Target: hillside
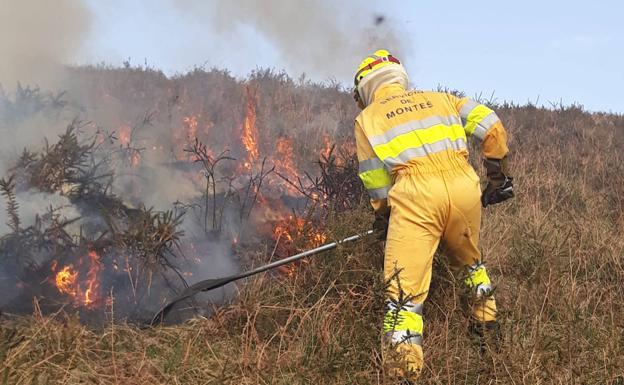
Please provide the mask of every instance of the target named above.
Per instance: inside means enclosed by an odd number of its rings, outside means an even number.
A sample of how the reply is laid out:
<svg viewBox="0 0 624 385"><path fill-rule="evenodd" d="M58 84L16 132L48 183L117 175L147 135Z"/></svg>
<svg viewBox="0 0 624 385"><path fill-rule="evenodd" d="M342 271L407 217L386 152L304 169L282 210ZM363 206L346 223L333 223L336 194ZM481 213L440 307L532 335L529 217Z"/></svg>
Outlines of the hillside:
<svg viewBox="0 0 624 385"><path fill-rule="evenodd" d="M383 374L396 358L381 358L379 346L383 303L382 246L372 239L339 248L288 269L251 278L210 298L201 299L199 313L180 312L183 323L146 329L141 322L184 285L172 273L174 266L189 283L210 276L220 276L369 228L373 218L356 176L351 130L356 108L349 94L336 85L314 83L271 71L258 71L241 81L220 70L199 70L170 79L152 69L76 67L63 95L23 88L17 95L0 95L0 131L5 138L1 155L4 183L13 175L13 186L2 187L7 206L0 242L0 287L7 295L0 302L0 382L13 384L387 384ZM437 257L430 296L425 306L425 366L421 384L624 384L624 158L624 116L588 113L578 106L545 108L491 103L509 130L516 199L484 211L481 247L495 284L504 339L499 350L490 345L483 356L468 334L468 313L462 297L461 277L453 275L442 254ZM61 264L76 270L90 290L60 292L57 279ZM38 212L43 218L48 206L37 201L58 202L60 215L37 221L25 215ZM222 166L206 169L227 149ZM481 174L477 148L473 148L471 159ZM200 259L194 264L179 263L184 255ZM115 272L127 255L123 275ZM99 256L81 264L90 251ZM22 148L27 146L33 156L24 158ZM156 238L165 240L155 245L144 240Z"/></svg>

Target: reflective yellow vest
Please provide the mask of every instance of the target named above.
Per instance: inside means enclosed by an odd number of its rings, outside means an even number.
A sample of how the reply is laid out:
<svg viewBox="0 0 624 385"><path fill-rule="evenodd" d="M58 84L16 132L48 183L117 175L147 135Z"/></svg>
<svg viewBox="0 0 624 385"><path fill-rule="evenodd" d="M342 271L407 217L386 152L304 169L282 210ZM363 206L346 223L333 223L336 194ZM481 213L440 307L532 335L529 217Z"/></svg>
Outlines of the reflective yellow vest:
<svg viewBox="0 0 624 385"><path fill-rule="evenodd" d="M374 101L357 116L355 124L355 135L359 165L359 175L367 190L374 208L378 210L385 206L385 201L393 182L393 175L402 168L435 163L439 164L448 158L449 153L458 154L467 160L467 135L480 141L483 155L488 158L501 159L508 154L506 132L500 120L493 110L468 98L458 98L448 93L407 90L397 83L383 86L375 92Z"/></svg>

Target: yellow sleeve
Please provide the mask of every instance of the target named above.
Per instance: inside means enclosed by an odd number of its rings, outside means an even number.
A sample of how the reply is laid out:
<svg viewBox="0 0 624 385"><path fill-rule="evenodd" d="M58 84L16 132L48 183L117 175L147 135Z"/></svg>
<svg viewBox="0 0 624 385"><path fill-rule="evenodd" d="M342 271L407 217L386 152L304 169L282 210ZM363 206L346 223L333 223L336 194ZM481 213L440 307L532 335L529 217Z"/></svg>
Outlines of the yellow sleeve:
<svg viewBox="0 0 624 385"><path fill-rule="evenodd" d="M355 127L356 152L359 164L358 174L364 185L369 195L371 204L376 213L383 213L388 209L387 200L388 193L392 184L392 180L382 161L376 155L359 123L356 120Z"/></svg>
<svg viewBox="0 0 624 385"><path fill-rule="evenodd" d="M449 98L454 105L461 118L466 134L475 138L481 142L481 150L484 157L494 159L503 159L509 152L507 145L507 133L500 119L492 109L469 98L458 98L449 94Z"/></svg>

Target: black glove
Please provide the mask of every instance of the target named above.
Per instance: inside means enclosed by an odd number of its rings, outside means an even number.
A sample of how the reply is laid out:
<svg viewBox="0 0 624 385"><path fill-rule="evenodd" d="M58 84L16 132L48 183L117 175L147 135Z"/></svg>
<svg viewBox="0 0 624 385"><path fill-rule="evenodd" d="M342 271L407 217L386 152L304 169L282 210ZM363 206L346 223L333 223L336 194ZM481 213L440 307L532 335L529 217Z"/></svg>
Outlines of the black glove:
<svg viewBox="0 0 624 385"><path fill-rule="evenodd" d="M514 196L513 185L513 178L508 176L505 174L506 164L506 159L499 160L497 159L486 159L484 163L487 172L488 184L481 197L481 203L484 208L491 204L497 204L513 197Z"/></svg>
<svg viewBox="0 0 624 385"><path fill-rule="evenodd" d="M513 178L507 176L502 185L495 187L490 181L486 188L483 192L481 198L481 203L484 208L491 204L495 204L500 203L510 198L514 197L513 184Z"/></svg>
<svg viewBox="0 0 624 385"><path fill-rule="evenodd" d="M381 241L385 241L387 236L389 224L390 210L384 213L375 213L375 220L373 224L373 229L377 235L377 239Z"/></svg>

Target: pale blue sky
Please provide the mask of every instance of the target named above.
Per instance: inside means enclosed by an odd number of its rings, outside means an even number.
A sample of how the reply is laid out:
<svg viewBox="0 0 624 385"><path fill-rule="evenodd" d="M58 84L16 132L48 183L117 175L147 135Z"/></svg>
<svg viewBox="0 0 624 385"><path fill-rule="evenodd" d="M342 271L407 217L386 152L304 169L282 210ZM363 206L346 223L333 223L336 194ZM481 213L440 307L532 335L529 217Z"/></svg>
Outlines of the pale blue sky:
<svg viewBox="0 0 624 385"><path fill-rule="evenodd" d="M380 12L389 16L398 28L405 31L401 40L410 49L402 59L414 83L421 88L434 88L439 84L466 91L469 95L494 93L498 100L510 100L521 103L529 101L573 103L578 102L590 110L624 112L624 2L612 0L602 1L545 1L529 0L512 2L494 1L402 1L392 0L376 6ZM146 62L170 74L185 71L195 66L215 66L230 69L235 75L243 76L256 67L286 68L294 78L304 72L321 81L311 68L286 66L279 54L264 37L248 26L240 28L238 35L227 39L208 33L200 18L191 18L166 0L104 1L88 0L94 14L95 20L87 52L76 60L80 62L104 62L118 64L130 56L134 64ZM346 84L350 84L351 78L339 78ZM354 66L362 59L353 57Z"/></svg>

